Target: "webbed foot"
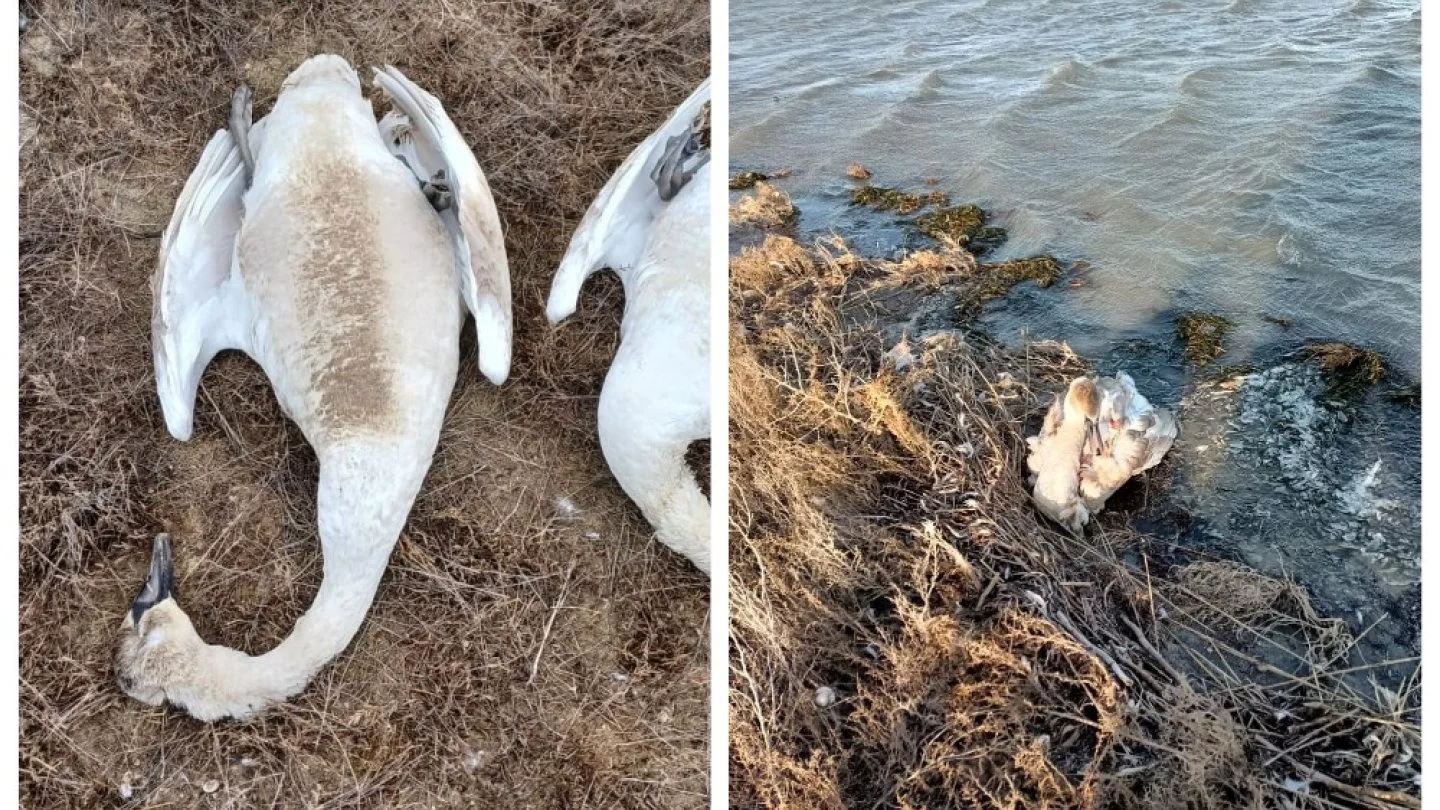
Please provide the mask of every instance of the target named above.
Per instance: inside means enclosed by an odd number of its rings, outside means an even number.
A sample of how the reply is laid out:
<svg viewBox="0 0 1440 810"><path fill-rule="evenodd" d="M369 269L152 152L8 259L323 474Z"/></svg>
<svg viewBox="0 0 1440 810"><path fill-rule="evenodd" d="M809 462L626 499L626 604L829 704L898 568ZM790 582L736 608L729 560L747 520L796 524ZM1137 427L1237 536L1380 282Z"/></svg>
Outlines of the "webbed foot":
<svg viewBox="0 0 1440 810"><path fill-rule="evenodd" d="M453 206L453 194L445 169L435 171L430 180L421 183L421 190L437 212L443 211Z"/></svg>
<svg viewBox="0 0 1440 810"><path fill-rule="evenodd" d="M241 83L233 93L227 126L238 149L245 167L245 188L248 189L252 184L255 172L255 163L250 143L250 131L252 123L252 106L253 94L248 85Z"/></svg>

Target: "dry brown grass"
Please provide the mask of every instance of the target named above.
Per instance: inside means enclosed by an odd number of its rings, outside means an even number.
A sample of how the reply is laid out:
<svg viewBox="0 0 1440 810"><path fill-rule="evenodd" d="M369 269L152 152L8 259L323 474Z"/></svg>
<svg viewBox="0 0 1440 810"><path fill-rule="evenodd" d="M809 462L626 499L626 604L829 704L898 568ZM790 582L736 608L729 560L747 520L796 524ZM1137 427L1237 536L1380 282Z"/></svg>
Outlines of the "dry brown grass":
<svg viewBox="0 0 1440 810"><path fill-rule="evenodd" d="M1062 345L1036 343L1017 353L991 346L980 336L939 335L915 346L916 362L898 371L887 359L877 301L907 287L922 295L940 284L988 286L997 274L954 245L893 262L861 259L833 239L806 246L773 233L762 245L743 248L731 261L731 803L742 808L1253 808L1418 807L1418 682L1398 692L1362 689L1342 664L1350 639L1343 623L1318 618L1299 587L1228 563L1187 563L1109 516L1079 541L1040 520L1023 487L1024 427L1084 364Z"/></svg>
<svg viewBox="0 0 1440 810"><path fill-rule="evenodd" d="M730 222L736 226L745 225L757 227L776 227L792 221L796 215L796 210L787 195L760 179L753 179L757 174L752 172L750 178L743 175L739 177L750 184L742 187L754 189L754 194L743 197L732 206L729 214ZM732 188L736 185L732 182Z"/></svg>
<svg viewBox="0 0 1440 810"><path fill-rule="evenodd" d="M702 806L706 788L706 581L658 546L604 467L594 433L595 398L617 340L621 290L613 276L596 278L575 321L553 332L543 323L543 295L571 230L614 166L708 73L708 11L704 2L364 3L198 5L159 1L39 4L21 47L21 301L20 801L24 807ZM506 229L515 292L516 352L512 381L498 391L480 378L468 327L459 379L435 462L361 635L291 704L253 723L205 725L125 698L113 681L113 648L122 614L143 579L150 540L160 529L175 533L181 597L207 639L259 652L281 640L318 585L313 454L281 414L258 367L238 356L221 357L203 381L195 438L185 445L168 438L156 403L149 349L149 274L174 199L241 79L256 87L258 113L268 110L284 75L309 54L336 51L362 66L392 62L443 100L488 173ZM553 502L563 495L580 507L579 519L561 520Z"/></svg>

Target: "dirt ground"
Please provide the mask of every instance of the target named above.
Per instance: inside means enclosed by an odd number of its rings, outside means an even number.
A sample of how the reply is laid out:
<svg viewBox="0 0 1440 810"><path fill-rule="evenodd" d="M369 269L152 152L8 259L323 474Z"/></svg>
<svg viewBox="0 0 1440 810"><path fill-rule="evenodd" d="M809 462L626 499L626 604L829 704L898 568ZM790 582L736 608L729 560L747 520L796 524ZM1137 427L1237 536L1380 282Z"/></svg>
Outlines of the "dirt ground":
<svg viewBox="0 0 1440 810"><path fill-rule="evenodd" d="M708 14L705 2L341 3L290 4L269 0L245 4L55 2L25 7L33 22L21 42L20 427L20 783L24 807L699 807L707 792L707 582L656 542L604 467L594 432L596 396L617 340L622 290L608 273L591 282L574 321L552 331L543 320L544 293L573 227L617 163L708 73ZM310 54L341 53L360 67L392 62L442 100L488 174L505 227L515 294L515 361L510 382L498 390L479 377L470 327L440 449L365 625L349 649L288 705L248 724L204 724L124 697L114 681L113 656L121 617L143 581L153 534L167 530L175 536L179 596L205 639L258 653L280 641L318 586L313 453L280 412L259 368L242 356L222 355L205 375L190 443L169 438L156 401L149 347L150 273L173 202L241 79L255 87L257 116L269 108L286 73Z"/></svg>

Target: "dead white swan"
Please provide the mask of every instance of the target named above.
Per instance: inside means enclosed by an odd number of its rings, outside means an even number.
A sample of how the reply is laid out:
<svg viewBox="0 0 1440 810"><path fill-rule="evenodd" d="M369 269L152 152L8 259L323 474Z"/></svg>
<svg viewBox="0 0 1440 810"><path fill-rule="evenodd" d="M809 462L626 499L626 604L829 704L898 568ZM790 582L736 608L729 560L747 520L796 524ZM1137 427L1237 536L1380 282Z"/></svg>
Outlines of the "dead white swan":
<svg viewBox="0 0 1440 810"><path fill-rule="evenodd" d="M690 443L709 436L709 289L709 79L624 161L585 214L554 277L547 306L547 317L553 325L574 313L584 279L605 266L620 275L626 296L619 348L604 383L598 407L598 430L603 454L614 476L656 531L658 539L709 573L709 505L683 458Z"/></svg>
<svg viewBox="0 0 1440 810"><path fill-rule="evenodd" d="M498 217L482 170L438 102L391 67L377 72L376 82L398 109L377 126L355 70L340 56L316 56L287 76L271 114L249 127L248 94L239 94L231 129L214 134L182 192L162 243L154 284L153 340L158 391L169 432L182 441L191 436L195 393L203 370L219 350L240 349L264 368L284 412L300 426L319 459L318 529L324 560L324 579L309 609L279 646L259 656L203 642L175 599L171 545L166 534L156 538L147 583L123 621L117 674L125 692L151 705L169 701L201 720L248 717L301 691L319 668L344 649L360 627L433 454L457 371L462 299L476 318L481 370L498 385L509 373L511 333L509 275Z"/></svg>
<svg viewBox="0 0 1440 810"><path fill-rule="evenodd" d="M1058 398L1046 418L1039 435L1027 438L1033 498L1042 512L1073 531L1080 532L1091 517L1103 509L1109 497L1134 476L1158 464L1179 434L1176 421L1168 411L1155 408L1137 390L1133 379L1122 370L1113 378L1078 377L1072 381L1063 403Z"/></svg>

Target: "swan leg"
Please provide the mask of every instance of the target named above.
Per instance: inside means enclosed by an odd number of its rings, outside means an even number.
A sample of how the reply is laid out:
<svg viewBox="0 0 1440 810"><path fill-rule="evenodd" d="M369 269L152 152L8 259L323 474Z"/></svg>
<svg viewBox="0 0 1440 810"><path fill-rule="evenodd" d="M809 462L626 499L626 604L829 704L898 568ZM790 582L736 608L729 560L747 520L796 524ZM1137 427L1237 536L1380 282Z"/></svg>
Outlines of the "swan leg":
<svg viewBox="0 0 1440 810"><path fill-rule="evenodd" d="M702 148L696 132L692 129L668 138L661 160L652 171L651 176L656 184L659 197L663 201L668 201L674 198L693 177L698 170L709 161L710 151ZM690 167L686 168L686 161L699 154L699 159Z"/></svg>
<svg viewBox="0 0 1440 810"><path fill-rule="evenodd" d="M438 169L429 180L421 183L421 189L432 206L438 212L444 211L453 205L453 192L444 169Z"/></svg>
<svg viewBox="0 0 1440 810"><path fill-rule="evenodd" d="M598 408L599 436L603 455L613 475L655 530L658 539L709 574L709 505L684 457L691 443L709 436L708 390L703 366L699 376L678 367L665 368L652 353L622 345L603 387Z"/></svg>
<svg viewBox="0 0 1440 810"><path fill-rule="evenodd" d="M255 173L255 161L251 147L252 108L253 94L251 88L242 82L233 93L228 122L228 128L236 144L245 169L244 188L248 189L252 183Z"/></svg>

